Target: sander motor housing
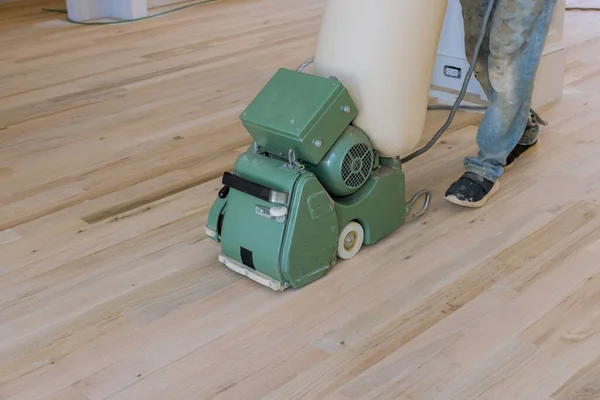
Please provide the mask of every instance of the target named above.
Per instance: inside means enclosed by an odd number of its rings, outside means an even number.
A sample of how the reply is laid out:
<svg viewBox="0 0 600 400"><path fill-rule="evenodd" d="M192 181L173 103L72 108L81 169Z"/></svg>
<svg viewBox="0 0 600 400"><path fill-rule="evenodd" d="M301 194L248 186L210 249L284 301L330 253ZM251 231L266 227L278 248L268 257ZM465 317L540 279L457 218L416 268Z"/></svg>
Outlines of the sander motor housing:
<svg viewBox="0 0 600 400"><path fill-rule="evenodd" d="M231 269L277 291L302 287L326 275L339 259L349 259L355 256L363 245L372 245L394 232L403 222L415 199L407 203L405 196L405 176L398 158L381 157L374 148L367 134L352 124L358 113L357 107L344 85L335 78L326 78L280 68L239 117L254 142L236 161L233 170L223 175L223 187L211 208L206 226L207 235L222 246L219 261Z"/></svg>

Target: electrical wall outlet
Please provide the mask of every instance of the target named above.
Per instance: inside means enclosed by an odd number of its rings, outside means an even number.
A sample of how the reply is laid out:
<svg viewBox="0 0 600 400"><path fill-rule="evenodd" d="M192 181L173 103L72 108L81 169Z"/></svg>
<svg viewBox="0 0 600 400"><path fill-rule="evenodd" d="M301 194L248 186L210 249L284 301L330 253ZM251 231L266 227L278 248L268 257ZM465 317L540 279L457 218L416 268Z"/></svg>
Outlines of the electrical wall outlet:
<svg viewBox="0 0 600 400"><path fill-rule="evenodd" d="M459 67L447 65L445 65L444 68L444 75L451 78L460 79L462 78L462 69Z"/></svg>

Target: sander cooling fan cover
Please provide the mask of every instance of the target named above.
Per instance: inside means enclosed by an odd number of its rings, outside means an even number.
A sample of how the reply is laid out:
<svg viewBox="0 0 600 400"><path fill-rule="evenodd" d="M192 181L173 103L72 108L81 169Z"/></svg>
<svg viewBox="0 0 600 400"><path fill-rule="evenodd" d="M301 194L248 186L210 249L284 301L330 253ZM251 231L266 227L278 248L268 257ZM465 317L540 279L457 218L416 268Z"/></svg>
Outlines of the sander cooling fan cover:
<svg viewBox="0 0 600 400"><path fill-rule="evenodd" d="M315 174L330 194L335 197L340 197L349 195L359 190L368 180L376 166L377 157L369 139L366 134L350 124L339 139L332 147L315 169L309 167Z"/></svg>

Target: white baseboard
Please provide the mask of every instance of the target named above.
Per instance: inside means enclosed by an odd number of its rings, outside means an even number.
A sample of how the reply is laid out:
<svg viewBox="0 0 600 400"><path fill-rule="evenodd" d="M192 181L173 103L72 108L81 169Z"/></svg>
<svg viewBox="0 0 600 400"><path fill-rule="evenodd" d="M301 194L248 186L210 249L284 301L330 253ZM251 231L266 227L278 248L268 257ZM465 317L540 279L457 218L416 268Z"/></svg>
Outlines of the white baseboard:
<svg viewBox="0 0 600 400"><path fill-rule="evenodd" d="M67 0L67 7L69 18L75 21L83 22L106 19L127 20L145 17L148 13L147 0Z"/></svg>
<svg viewBox="0 0 600 400"><path fill-rule="evenodd" d="M152 8L167 6L185 2L187 0L67 0L67 7L69 16L72 20L81 22L106 19L127 20L142 18L149 15L148 10Z"/></svg>
<svg viewBox="0 0 600 400"><path fill-rule="evenodd" d="M160 7L177 4L180 3L187 1L185 0L147 0L147 5L148 9Z"/></svg>

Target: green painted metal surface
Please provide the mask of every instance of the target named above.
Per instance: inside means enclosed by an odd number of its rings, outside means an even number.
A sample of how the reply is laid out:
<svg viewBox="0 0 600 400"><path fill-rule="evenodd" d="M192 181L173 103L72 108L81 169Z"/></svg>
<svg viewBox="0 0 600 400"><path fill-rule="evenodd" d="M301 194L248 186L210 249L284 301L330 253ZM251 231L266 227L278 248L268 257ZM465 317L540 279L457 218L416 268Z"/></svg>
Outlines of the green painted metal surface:
<svg viewBox="0 0 600 400"><path fill-rule="evenodd" d="M294 151L297 159L314 165L318 164L350 123L357 117L357 107L344 86L338 81L281 68L272 78L243 112L240 117L242 123L258 145L268 152L286 158L290 149Z"/></svg>
<svg viewBox="0 0 600 400"><path fill-rule="evenodd" d="M282 272L292 287L297 288L304 286L324 276L331 268L335 261L338 241L339 231L335 205L315 176L309 172L305 172L297 185L286 231L285 243L282 250Z"/></svg>
<svg viewBox="0 0 600 400"><path fill-rule="evenodd" d="M308 170L294 171L282 160L271 158L249 151L238 159L234 172L250 180L289 193L288 213L284 221L266 217L268 210L273 204L232 189L225 200L217 199L209 217L209 226L218 226L218 215L224 215L221 231L222 254L244 265L243 250L252 253L253 269L284 285L300 288L325 276L335 263L339 232L349 221L356 221L362 225L365 231L365 245L374 244L388 235L404 223L406 212L404 173L399 165L384 159L363 187L352 195L338 198L331 197L315 175ZM262 208L265 213L257 213L257 208Z"/></svg>
<svg viewBox="0 0 600 400"><path fill-rule="evenodd" d="M309 171L297 171L292 169L282 160L267 157L249 150L239 158L233 172L251 181L289 194L288 206L289 212L285 219L270 218L267 211L275 205L232 188L227 195L222 226L220 230L222 249L222 254L242 264L249 266L242 253L251 254L253 269L284 285L288 284L293 287L299 288L325 275L335 262L338 236L338 221L333 201L316 177ZM218 226L218 220L224 200L219 199L212 208L208 225L212 227ZM260 208L264 213L257 212Z"/></svg>
<svg viewBox="0 0 600 400"><path fill-rule="evenodd" d="M349 196L336 199L336 208L340 229L351 221L356 221L362 225L365 232L365 245L372 245L390 234L404 223L406 214L405 181L405 176L399 164L391 163L381 159L383 165L374 173L369 181L357 192Z"/></svg>
<svg viewBox="0 0 600 400"><path fill-rule="evenodd" d="M279 282L284 282L285 278L281 275L280 260L286 224L268 217L268 211L274 204L231 188L227 197L227 207L221 230L221 238L222 254L240 263L245 263L242 254L243 250L250 254L255 268L264 274ZM301 177L300 173L289 168L279 160L262 156L251 151L247 151L239 157L234 168L234 173L256 183L267 186L282 192L292 193L296 182Z"/></svg>
<svg viewBox="0 0 600 400"><path fill-rule="evenodd" d="M221 224L227 201L228 200L218 197L217 198L211 207L207 220L206 227L206 231L209 237L215 242L220 243L221 239L219 233Z"/></svg>
<svg viewBox="0 0 600 400"><path fill-rule="evenodd" d="M346 196L356 192L369 177L372 173L375 165L376 155L372 148L372 145L367 135L357 127L350 125L348 127L319 164L315 167L307 166L307 168L314 172L321 182L331 195L337 197Z"/></svg>

